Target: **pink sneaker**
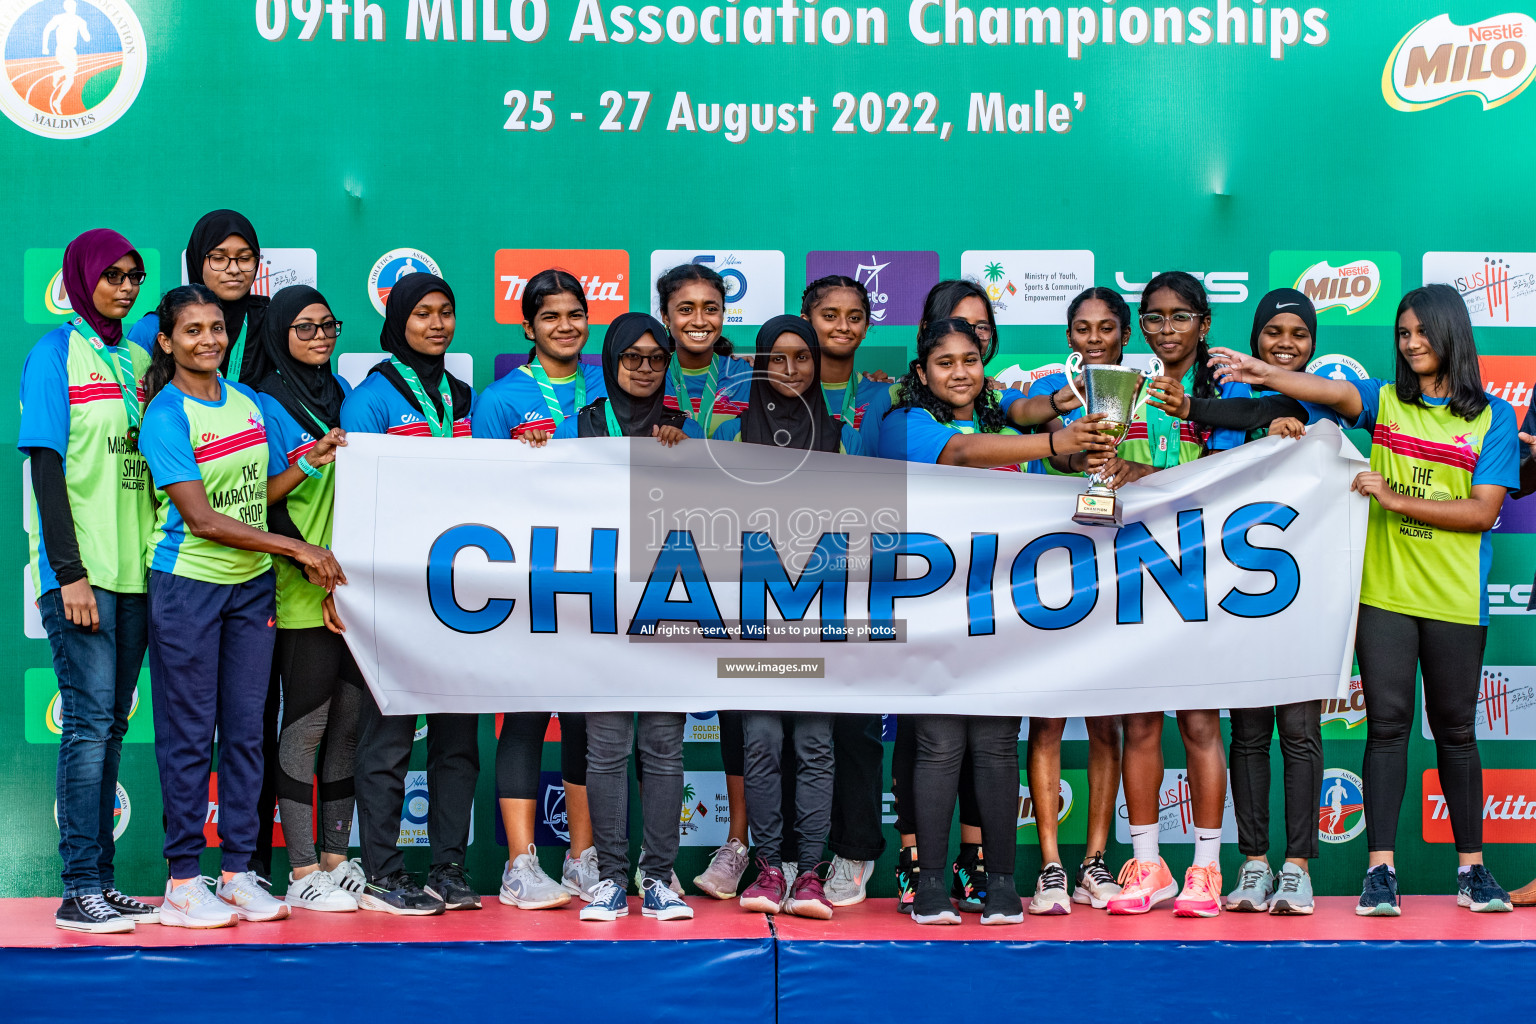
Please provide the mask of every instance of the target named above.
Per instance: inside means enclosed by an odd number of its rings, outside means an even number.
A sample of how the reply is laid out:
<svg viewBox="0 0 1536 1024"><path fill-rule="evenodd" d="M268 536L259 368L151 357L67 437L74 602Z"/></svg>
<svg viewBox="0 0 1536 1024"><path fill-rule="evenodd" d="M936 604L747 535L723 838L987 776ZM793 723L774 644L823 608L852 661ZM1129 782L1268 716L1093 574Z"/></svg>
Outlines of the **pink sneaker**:
<svg viewBox="0 0 1536 1024"><path fill-rule="evenodd" d="M789 897L784 903L784 910L792 915L829 921L833 915L833 906L824 891L823 881L812 868L801 872L796 879Z"/></svg>
<svg viewBox="0 0 1536 1024"><path fill-rule="evenodd" d="M1156 861L1130 860L1123 866L1118 879L1123 891L1108 900L1107 911L1113 915L1130 915L1147 913L1156 906L1177 894L1178 889L1164 861L1160 858Z"/></svg>
<svg viewBox="0 0 1536 1024"><path fill-rule="evenodd" d="M784 904L787 893L787 886L782 870L759 858L759 873L756 879L742 894L739 901L741 907L747 911L771 914L777 914Z"/></svg>
<svg viewBox="0 0 1536 1024"><path fill-rule="evenodd" d="M1209 918L1218 916L1221 910L1220 899L1222 881L1219 865L1214 864L1207 866L1191 866L1186 872L1183 891L1175 899L1175 916Z"/></svg>

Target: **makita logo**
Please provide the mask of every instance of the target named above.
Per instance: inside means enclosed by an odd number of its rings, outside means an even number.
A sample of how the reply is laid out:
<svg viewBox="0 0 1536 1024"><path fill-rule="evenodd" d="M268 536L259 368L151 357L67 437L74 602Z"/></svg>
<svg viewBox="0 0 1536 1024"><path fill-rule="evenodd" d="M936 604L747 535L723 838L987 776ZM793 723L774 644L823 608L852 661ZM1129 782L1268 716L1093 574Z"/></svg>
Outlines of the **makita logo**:
<svg viewBox="0 0 1536 1024"><path fill-rule="evenodd" d="M624 276L620 274L616 280L603 280L601 276L595 274L590 276L581 276L579 280L589 302L602 301L626 302L627 298L620 290ZM503 298L507 301L521 301L524 289L532 278L523 278L514 274L502 276L501 280L506 286Z"/></svg>
<svg viewBox="0 0 1536 1024"><path fill-rule="evenodd" d="M1529 844L1536 836L1536 771L1519 769L1485 769L1483 773L1482 810L1484 842ZM1423 774L1423 837L1426 842L1445 843L1454 841L1450 821L1450 810L1435 769Z"/></svg>
<svg viewBox="0 0 1536 1024"><path fill-rule="evenodd" d="M1478 96L1485 110L1502 105L1522 93L1536 74L1536 62L1531 61L1527 45L1536 33L1536 20L1526 14L1514 13L1494 16L1469 26L1456 25L1446 13L1419 24L1404 36L1387 60L1382 79L1383 96L1390 106L1403 111L1421 111L1461 96Z"/></svg>

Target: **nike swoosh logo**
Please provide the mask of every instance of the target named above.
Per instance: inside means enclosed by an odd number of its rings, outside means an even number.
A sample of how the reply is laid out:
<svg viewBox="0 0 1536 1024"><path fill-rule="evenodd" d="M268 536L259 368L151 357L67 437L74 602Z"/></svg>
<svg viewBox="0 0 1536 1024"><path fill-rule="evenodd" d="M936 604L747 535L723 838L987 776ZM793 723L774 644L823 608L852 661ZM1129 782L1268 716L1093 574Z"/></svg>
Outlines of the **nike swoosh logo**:
<svg viewBox="0 0 1536 1024"><path fill-rule="evenodd" d="M1300 305L1297 303L1291 303L1287 304L1277 304L1275 308L1278 309L1282 309L1290 307Z"/></svg>

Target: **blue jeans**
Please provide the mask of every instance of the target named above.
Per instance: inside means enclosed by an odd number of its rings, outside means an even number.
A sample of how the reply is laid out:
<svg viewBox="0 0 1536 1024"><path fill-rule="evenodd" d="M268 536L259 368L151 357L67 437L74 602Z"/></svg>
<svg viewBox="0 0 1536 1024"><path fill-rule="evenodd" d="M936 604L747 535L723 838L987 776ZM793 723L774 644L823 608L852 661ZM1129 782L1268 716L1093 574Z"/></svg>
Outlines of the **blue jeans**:
<svg viewBox="0 0 1536 1024"><path fill-rule="evenodd" d="M76 626L68 620L59 588L41 596L38 605L51 648L54 670L59 684L62 732L57 771L57 816L65 898L97 892L114 883L114 807L122 744L147 643L147 602L144 594L121 594L93 587L98 613L98 631Z"/></svg>

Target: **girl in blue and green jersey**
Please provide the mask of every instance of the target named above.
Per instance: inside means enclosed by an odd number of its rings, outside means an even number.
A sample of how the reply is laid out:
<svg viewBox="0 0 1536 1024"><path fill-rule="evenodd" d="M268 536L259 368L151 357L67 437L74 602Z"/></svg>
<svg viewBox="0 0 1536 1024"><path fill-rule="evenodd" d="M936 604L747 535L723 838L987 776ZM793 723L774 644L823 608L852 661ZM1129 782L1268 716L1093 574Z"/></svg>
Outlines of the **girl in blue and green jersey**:
<svg viewBox="0 0 1536 1024"><path fill-rule="evenodd" d="M346 858L354 808L353 771L361 702L369 698L364 681L341 635L344 629L329 592L309 582L297 563L281 558L275 560L277 637L275 663L282 693L282 723L272 772L287 842L290 870L286 899L291 906L316 911L352 911L364 882L359 864ZM318 290L297 284L275 294L255 338L270 369L257 386L269 440L288 466L303 466L318 440L340 427L341 406L350 388L330 367L342 325ZM311 468L302 482L268 509L270 530L328 548L331 542L335 487L334 464ZM317 777L320 803L317 821L313 798ZM323 740L325 755L317 772L315 761ZM322 851L317 858L314 837L318 834Z"/></svg>
<svg viewBox="0 0 1536 1024"><path fill-rule="evenodd" d="M147 638L144 550L154 518L146 467L138 448L142 408L141 380L149 365L149 352L125 338L121 321L137 299L144 276L142 259L127 239L112 230L98 229L83 233L66 248L60 276L76 316L46 334L28 354L22 372L19 447L29 458L30 497L26 516L30 545L30 579L50 645L59 691L61 733L57 777L57 812L64 897L54 919L59 928L95 933L123 932L159 919L157 909L121 894L114 886L113 810L122 742L133 705Z"/></svg>
<svg viewBox="0 0 1536 1024"><path fill-rule="evenodd" d="M218 370L228 347L222 312L213 293L200 284L169 291L158 308L159 333L144 387L149 400L139 442L156 486L157 520L148 547L149 653L156 728L156 748L166 820L165 854L171 868L160 923L197 928L287 917L290 908L267 893L248 866L256 843L258 798L262 774L262 719L275 635L274 583L270 555L281 554L303 565L311 581L328 591L346 580L333 555L325 548L266 531L267 502L281 499L345 444L338 431L327 432L294 467L271 444L257 399L247 387L226 382ZM219 739L219 829L223 872L215 895L200 881L212 743Z"/></svg>
<svg viewBox="0 0 1536 1024"><path fill-rule="evenodd" d="M1458 903L1474 911L1510 911L1512 902L1482 862L1482 774L1475 729L1488 615L1486 592L1493 529L1507 492L1518 488L1520 450L1514 414L1507 402L1484 391L1469 314L1459 294L1450 286L1433 284L1410 291L1400 302L1395 323L1396 380L1337 381L1278 368L1230 349L1213 350L1220 376L1332 408L1348 425L1373 431L1370 469L1356 476L1352 489L1371 498L1355 649L1370 713L1363 771L1369 867L1356 913L1365 916L1397 916L1400 912L1394 866L1396 829L1407 782L1407 743L1414 724L1416 677L1422 671L1425 714L1436 743L1439 778L1459 857Z"/></svg>

